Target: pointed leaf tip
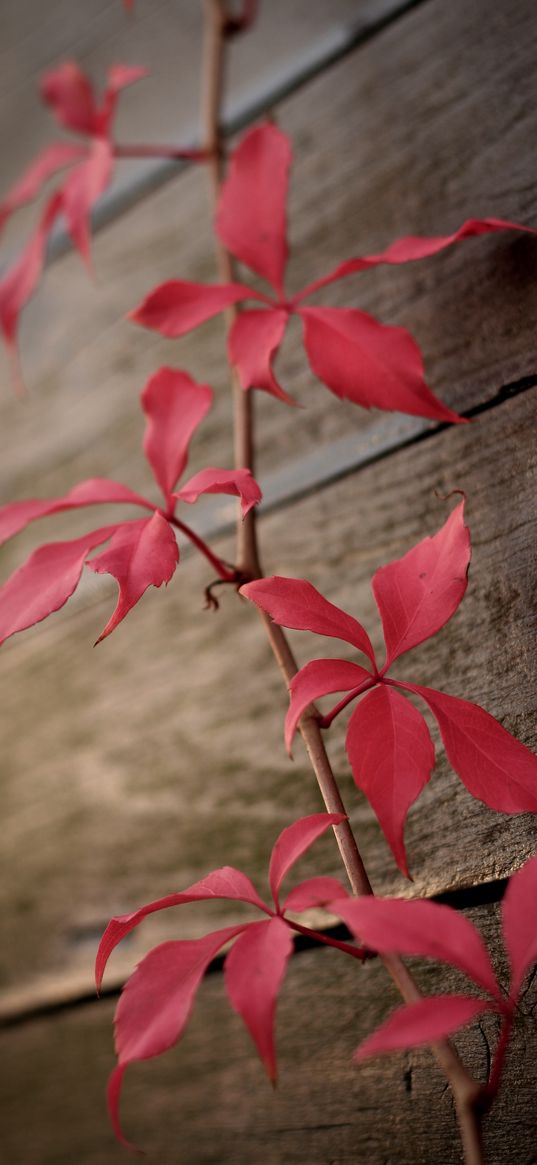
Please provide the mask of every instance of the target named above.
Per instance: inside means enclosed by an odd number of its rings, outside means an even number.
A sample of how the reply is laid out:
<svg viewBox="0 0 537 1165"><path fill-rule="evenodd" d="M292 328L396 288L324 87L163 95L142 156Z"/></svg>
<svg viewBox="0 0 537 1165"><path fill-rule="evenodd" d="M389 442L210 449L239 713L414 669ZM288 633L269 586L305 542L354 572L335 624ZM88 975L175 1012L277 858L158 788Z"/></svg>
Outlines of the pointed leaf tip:
<svg viewBox="0 0 537 1165"><path fill-rule="evenodd" d="M435 535L426 537L402 557L377 570L372 581L372 588L382 621L387 651L386 662L387 668L402 654L431 637L446 624L456 611L466 591L471 553L470 533L464 521L464 499L453 510L445 523Z"/></svg>

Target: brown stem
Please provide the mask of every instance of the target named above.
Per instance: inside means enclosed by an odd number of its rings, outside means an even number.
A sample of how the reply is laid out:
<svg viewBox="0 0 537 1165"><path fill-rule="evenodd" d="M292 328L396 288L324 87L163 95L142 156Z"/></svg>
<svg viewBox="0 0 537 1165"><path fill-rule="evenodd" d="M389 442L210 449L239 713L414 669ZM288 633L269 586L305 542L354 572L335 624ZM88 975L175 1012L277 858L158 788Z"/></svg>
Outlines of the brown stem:
<svg viewBox="0 0 537 1165"><path fill-rule="evenodd" d="M210 154L209 169L215 207L223 178L223 167L220 128L220 110L224 73L225 32L227 21L224 0L205 0L205 36L202 101L203 119L203 147ZM299 727L327 811L346 814L346 820L334 828L337 843L353 893L359 895L373 893L322 738L318 714L313 706L302 715ZM466 1165L484 1165L480 1127L480 1105L483 1089L468 1073L451 1044L445 1040L432 1045L432 1050L452 1089L458 1117ZM252 394L241 389L236 372L232 370L234 407L235 463L237 467L254 469L253 410ZM255 513L252 509L244 522L237 521L237 569L248 578L262 577L256 534ZM298 668L285 634L264 612L259 611L272 650L287 688ZM403 961L396 954L380 957L405 1002L414 1002L421 998L421 993ZM233 259L217 239L216 254L219 276L225 282L235 278ZM227 314L231 326L237 315L237 307L231 307Z"/></svg>
<svg viewBox="0 0 537 1165"><path fill-rule="evenodd" d="M114 156L121 159L154 158L203 162L209 160L208 150L195 148L177 148L164 145L152 144L141 144L134 143L125 145L114 144Z"/></svg>
<svg viewBox="0 0 537 1165"><path fill-rule="evenodd" d="M213 204L216 205L223 177L223 165L220 128L220 112L224 75L225 49L225 35L228 22L224 4L219 0L205 0L205 33L202 92L203 145L210 157L208 167L212 188ZM234 459L236 468L249 468L255 476L255 454L253 438L253 394L242 389L236 370L232 369L231 373L234 405ZM253 508L242 521L238 518L236 564L237 570L245 579L255 579L262 575L256 536L256 516ZM233 282L236 277L233 258L216 238L216 256L219 278L224 282ZM229 329L237 317L237 307L231 306L226 313Z"/></svg>

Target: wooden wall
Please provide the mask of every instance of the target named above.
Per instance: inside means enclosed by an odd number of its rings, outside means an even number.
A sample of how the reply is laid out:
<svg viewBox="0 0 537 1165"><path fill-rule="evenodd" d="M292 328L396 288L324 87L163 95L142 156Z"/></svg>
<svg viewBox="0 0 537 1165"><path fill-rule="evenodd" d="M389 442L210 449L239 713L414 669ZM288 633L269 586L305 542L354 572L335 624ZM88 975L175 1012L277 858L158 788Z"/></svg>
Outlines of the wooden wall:
<svg viewBox="0 0 537 1165"><path fill-rule="evenodd" d="M219 863L237 864L264 886L267 855L279 829L320 804L301 746L290 766L281 740L285 698L253 612L228 593L218 614L201 614L205 565L186 555L170 588L148 593L115 634L94 652L91 646L113 607L115 586L92 574L65 610L2 648L2 1032L3 1143L9 1165L112 1165L122 1159L104 1110L104 1085L112 1063L112 999L93 1000L92 964L97 938L109 916L188 884ZM437 495L465 489L474 550L469 591L454 621L411 659L415 679L481 703L529 746L537 747L535 669L536 399L537 240L504 234L471 242L421 265L362 274L325 290L324 304L359 306L411 329L423 346L430 383L448 404L475 418L468 426L447 428L342 404L313 379L293 335L280 355L280 378L305 407L294 415L263 393L257 401L260 479L267 499L260 525L266 571L306 576L380 635L368 582L375 569L442 524L447 508ZM262 0L259 26L232 49L228 119L232 129L268 107L294 141L290 283L299 286L341 258L381 248L401 233L447 233L468 216L494 215L537 225L535 166L537 24L532 0L425 0L411 4L396 0ZM225 1004L218 965L203 984L192 1025L182 1045L163 1059L130 1069L125 1085L125 1128L161 1165L292 1165L450 1165L461 1160L451 1099L427 1049L352 1069L351 1052L395 1002L375 961L358 970L333 951L302 950L294 958L278 1011L280 1089L272 1094L239 1021ZM150 474L139 451L143 427L137 392L161 362L184 367L216 388L215 407L193 448L191 466L232 463L223 325L218 319L176 344L130 326L123 316L158 280L214 278L205 177L201 170L156 166L122 172L93 246L98 283L89 284L76 255L58 255L24 320L21 345L30 399L15 402L3 375L1 473L4 499L60 494L84 476L108 475L150 492ZM198 2L139 1L129 22L118 3L49 2L42 20L34 0L8 0L2 9L4 110L0 122L7 185L49 131L32 98L37 72L71 54L99 74L113 58L152 65L156 77L123 98L123 139L194 137L200 23ZM413 884L398 876L374 818L350 779L339 721L329 747L376 889L402 895L442 895L481 926L505 977L497 908L507 877L537 848L534 819L499 815L473 802L440 755L437 772L408 819L407 836ZM534 1163L535 989L531 982L523 999L505 1085L485 1128L490 1165ZM226 904L153 919L114 954L107 981L112 995L147 948L166 937L196 936L237 917ZM471 1068L485 1078L497 1025L491 1017L461 1035L458 1043ZM224 555L233 554L227 504L197 510ZM91 514L48 519L40 531L46 539L89 529ZM301 871L339 873L334 842L325 837ZM6 575L37 542L33 528L2 552ZM451 989L451 974L418 967L426 991ZM30 219L14 223L7 244L16 248ZM293 637L300 660L312 658L312 645ZM14 117L27 132L13 136Z"/></svg>

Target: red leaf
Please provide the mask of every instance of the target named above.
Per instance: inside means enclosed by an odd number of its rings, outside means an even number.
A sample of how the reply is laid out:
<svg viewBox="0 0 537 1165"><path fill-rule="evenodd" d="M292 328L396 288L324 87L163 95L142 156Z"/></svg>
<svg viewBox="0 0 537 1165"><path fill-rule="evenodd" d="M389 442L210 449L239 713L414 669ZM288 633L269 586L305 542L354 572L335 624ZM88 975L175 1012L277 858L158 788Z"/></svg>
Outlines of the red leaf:
<svg viewBox="0 0 537 1165"><path fill-rule="evenodd" d="M447 755L452 766L472 795L493 809L506 813L537 812L537 757L503 728L491 715L475 704L419 685L398 683L400 686L415 692L426 701L438 722Z"/></svg>
<svg viewBox="0 0 537 1165"><path fill-rule="evenodd" d="M236 942L227 956L225 964L225 985L231 1004L243 1019L255 1043L272 1083L276 1082L277 1073L274 1040L274 1023L277 998L293 948L292 936L288 926L281 918L275 917L269 921L250 924Z"/></svg>
<svg viewBox="0 0 537 1165"><path fill-rule="evenodd" d="M113 918L107 925L100 942L95 965L96 988L99 992L106 965L111 954L120 941L148 915L154 912L195 901L222 899L241 901L248 903L267 913L272 913L258 894L250 879L240 871L230 867L223 867L212 872L182 892L171 894L153 901L130 913Z"/></svg>
<svg viewBox="0 0 537 1165"><path fill-rule="evenodd" d="M113 536L109 548L86 564L97 573L110 573L119 583L119 598L113 614L96 642L100 642L112 632L151 585L157 587L169 581L175 570L179 557L178 545L173 531L167 520L156 510L151 518L122 524Z"/></svg>
<svg viewBox="0 0 537 1165"><path fill-rule="evenodd" d="M156 331L169 338L179 337L189 332L230 306L247 298L261 298L247 286L237 283L233 283L209 285L178 280L170 280L156 287L142 302L139 306L128 314L128 318L140 325Z"/></svg>
<svg viewBox="0 0 537 1165"><path fill-rule="evenodd" d="M207 385L197 383L184 371L163 366L148 379L141 396L142 405L147 421L143 448L157 482L168 501L174 486L186 466L191 438L211 407L213 396L211 388Z"/></svg>
<svg viewBox="0 0 537 1165"><path fill-rule="evenodd" d="M293 678L289 686L290 696L290 703L285 722L285 742L288 753L290 752L294 735L297 729L298 723L305 709L323 695L357 689L356 694L366 686L371 686L375 681L369 672L354 663L338 659L321 659L312 661L304 666Z"/></svg>
<svg viewBox="0 0 537 1165"><path fill-rule="evenodd" d="M408 811L430 778L435 762L434 747L426 724L422 716L408 701L392 688L381 685L365 696L355 709L350 720L346 740L346 749L356 784L365 794L377 817L398 865L405 876L409 876L404 841L404 827Z"/></svg>
<svg viewBox="0 0 537 1165"><path fill-rule="evenodd" d="M336 878L325 876L318 876L304 881L290 891L285 900L282 907L282 914L288 911L299 913L311 908L325 906L336 898L348 896L347 890Z"/></svg>
<svg viewBox="0 0 537 1165"><path fill-rule="evenodd" d="M373 577L372 587L382 621L387 650L386 667L402 654L434 635L455 613L466 591L471 549L469 530L464 523L464 501L460 501L445 523L433 537L427 536L402 557L380 568Z"/></svg>
<svg viewBox="0 0 537 1165"><path fill-rule="evenodd" d="M148 75L149 69L142 67L117 64L108 69L107 81L102 104L97 116L97 131L102 134L108 135L111 123L116 111L117 99L122 90Z"/></svg>
<svg viewBox="0 0 537 1165"><path fill-rule="evenodd" d="M95 203L109 184L113 167L113 147L105 138L96 138L91 145L88 157L71 171L62 188L63 209L68 229L74 244L78 249L85 262L90 266L90 233L91 211Z"/></svg>
<svg viewBox="0 0 537 1165"><path fill-rule="evenodd" d="M228 177L221 192L216 219L216 230L223 245L245 264L272 284L278 295L283 295L283 280L288 253L286 237L286 205L289 167L291 162L291 147L288 138L275 126L267 123L249 131L232 155Z"/></svg>
<svg viewBox="0 0 537 1165"><path fill-rule="evenodd" d="M467 219L460 228L451 235L429 237L407 236L395 241L385 251L369 256L353 258L340 264L330 273L307 286L295 299L296 303L311 295L315 291L353 273L383 264L397 265L429 257L450 246L467 238L505 230L515 230L534 234L535 230L529 227L508 221L489 217L484 219Z"/></svg>
<svg viewBox="0 0 537 1165"><path fill-rule="evenodd" d="M383 954L415 955L440 960L460 969L493 997L498 998L499 990L487 951L479 934L471 922L452 908L425 900L407 901L399 899L361 897L330 903L330 909L344 920L355 936L373 950Z"/></svg>
<svg viewBox="0 0 537 1165"><path fill-rule="evenodd" d="M305 308L300 311L304 324L304 339L307 356L315 375L340 398L349 399L363 407L399 411L442 421L456 422L462 419L435 397L425 382L421 352L413 338L404 328L386 326L364 312L353 309Z"/></svg>
<svg viewBox="0 0 537 1165"><path fill-rule="evenodd" d="M275 623L288 628L304 630L349 642L368 657L376 668L373 649L367 633L359 622L328 601L306 580L274 576L247 584L240 588L240 592L269 614Z"/></svg>
<svg viewBox="0 0 537 1165"><path fill-rule="evenodd" d="M56 141L45 147L30 164L21 177L15 184L0 205L0 232L12 213L19 208L35 198L44 184L62 168L81 159L86 154L86 147L78 144L65 141Z"/></svg>
<svg viewBox="0 0 537 1165"><path fill-rule="evenodd" d="M47 544L36 550L20 568L14 572L0 589L0 644L10 636L41 621L53 612L61 608L72 594L78 584L87 555L91 549L109 539L118 526L114 525L99 529L75 540Z"/></svg>
<svg viewBox="0 0 537 1165"><path fill-rule="evenodd" d="M272 361L282 341L289 316L282 309L273 310L249 310L241 312L233 324L228 337L228 348L229 360L237 369L242 389L257 388L268 392L290 405L296 404L293 398L286 393L276 379L272 370Z"/></svg>
<svg viewBox="0 0 537 1165"><path fill-rule="evenodd" d="M491 1008L484 1000L454 994L431 997L398 1008L380 1028L364 1041L356 1051L354 1059L358 1062L375 1055L431 1043L443 1039L467 1024L480 1013Z"/></svg>
<svg viewBox="0 0 537 1165"><path fill-rule="evenodd" d="M117 1138L129 1147L134 1148L125 1139L120 1125L118 1108L123 1074L127 1064L157 1056L176 1044L182 1035L191 1013L197 990L210 962L226 942L245 928L241 926L226 928L196 940L166 942L153 949L140 963L124 988L115 1012L115 1041L119 1064L109 1080L108 1098L111 1121Z"/></svg>
<svg viewBox="0 0 537 1165"><path fill-rule="evenodd" d="M278 894L282 881L293 865L330 826L339 824L346 819L344 814L335 814L319 813L302 818L292 824L281 832L272 849L269 870L269 881L275 904L278 909Z"/></svg>
<svg viewBox="0 0 537 1165"><path fill-rule="evenodd" d="M92 134L96 131L97 113L91 81L74 61L66 61L55 70L46 73L41 82L41 94L44 101L52 110L59 124L69 129L86 134Z"/></svg>
<svg viewBox="0 0 537 1165"><path fill-rule="evenodd" d="M537 959L537 927L534 921L534 908L537 897L537 857L533 857L516 873L510 878L506 892L502 902L502 918L504 938L510 962L512 975L510 990L511 1001L515 1003L527 970Z"/></svg>
<svg viewBox="0 0 537 1165"><path fill-rule="evenodd" d="M62 208L62 193L55 193L46 204L37 228L22 252L0 282L0 323L5 341L13 355L16 345L16 336L19 315L23 307L33 294L42 272L48 235Z"/></svg>
<svg viewBox="0 0 537 1165"><path fill-rule="evenodd" d="M242 514L244 518L251 508L261 500L261 491L256 481L248 469L241 469L229 470L213 468L206 468L193 476L173 497L193 504L201 494L211 493L232 495L240 498Z"/></svg>
<svg viewBox="0 0 537 1165"><path fill-rule="evenodd" d="M108 479L96 478L79 483L62 498L18 501L0 508L0 545L21 531L32 521L51 514L79 507L110 503L136 504L154 510L154 506L145 499L121 484Z"/></svg>

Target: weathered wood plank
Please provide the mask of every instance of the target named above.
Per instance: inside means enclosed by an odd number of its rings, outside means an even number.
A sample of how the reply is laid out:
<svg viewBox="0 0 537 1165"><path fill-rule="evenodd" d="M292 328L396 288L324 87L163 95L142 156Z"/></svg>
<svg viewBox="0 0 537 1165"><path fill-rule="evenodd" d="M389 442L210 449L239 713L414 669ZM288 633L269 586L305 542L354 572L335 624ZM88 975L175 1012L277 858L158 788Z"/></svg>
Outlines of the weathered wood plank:
<svg viewBox="0 0 537 1165"><path fill-rule="evenodd" d="M226 1001L221 973L211 974L202 985L191 1024L179 1048L159 1059L129 1068L125 1079L123 1113L125 1129L161 1165L187 1161L193 1165L243 1165L254 1160L264 1165L320 1165L365 1162L369 1165L457 1165L462 1159L450 1096L428 1049L383 1058L354 1069L350 1061L354 1048L389 1012L397 1000L380 965L373 961L362 968L333 950L304 952L292 960L278 1008L277 1035L280 1074L278 1090L271 1091L246 1032ZM103 1002L3 1033L3 1147L10 1165L112 1165L122 1157L109 1129L104 1104L105 1081L112 1064L111 1004ZM533 1161L535 1072L534 1033L535 981L523 998L502 1090L485 1124L488 1165L516 1165ZM496 1017L485 1017L456 1038L467 1065L484 1081L497 1030ZM420 965L416 972L426 994L466 988L447 968ZM485 907L469 913L490 943L495 944L497 908Z"/></svg>
<svg viewBox="0 0 537 1165"><path fill-rule="evenodd" d="M530 0L516 0L509 12L481 3L444 5L435 1L424 5L283 103L277 116L295 139L297 158L291 201L292 237L295 249L290 282L296 287L345 255L382 247L399 233L451 230L468 214L496 214L535 222L533 161L526 145L535 138L534 72L531 68L537 34ZM180 274L193 279L214 279L204 174L186 173L97 237L95 252L99 287L89 284L76 256L67 256L52 267L21 328L27 378L34 391L32 407L24 410L6 394L1 407L3 428L9 435L2 454L2 494L61 490L73 475L115 471L142 483L135 395L158 362L180 364L215 385L218 399L199 456L210 446L212 458L229 459L231 451L222 325L217 321L174 345L133 327L121 318L158 280ZM464 409L494 394L501 385L535 372L534 327L537 299L533 270L537 243L508 235L469 243L450 254L406 269L371 272L325 290L324 303L358 305L412 329L424 347L430 382L451 404ZM297 416L262 393L259 400L261 475L317 444L366 427L373 417L335 399L309 374L296 334L287 343L281 362L282 380L308 408Z"/></svg>
<svg viewBox="0 0 537 1165"><path fill-rule="evenodd" d="M294 765L288 763L281 738L286 701L253 612L227 593L219 615L199 613L207 573L203 563L186 559L167 592L148 593L123 627L93 653L90 647L111 611L114 587L92 576L84 599L3 648L3 747L5 979L19 988L45 976L89 981L91 954L97 932L110 915L190 883L210 868L227 862L244 868L264 885L268 851L279 829L300 814L317 810L318 796L299 744ZM448 508L434 494L465 487L475 550L470 587L458 615L436 639L409 656L404 675L481 703L530 746L535 744L535 590L536 458L534 438L537 396L534 390L493 410L474 425L455 428L392 456L261 522L267 571L305 576L364 621L379 644L379 628L368 583L374 570L441 525ZM337 722L329 737L330 750L375 883L382 892L428 894L505 876L536 848L534 818L505 817L477 805L443 763L410 815L406 836L415 883L409 886L396 872L371 813L355 792L343 751L343 723ZM304 862L304 871L337 872L339 864L330 838ZM344 654L346 647L293 636L301 663L317 654ZM184 926L193 934L216 916L186 909ZM152 919L152 934L162 937L162 919ZM216 912L222 926L231 920L227 907ZM135 936L128 957L141 953L139 935ZM121 976L125 965L119 953L112 972ZM223 554L233 554L231 540L218 543Z"/></svg>

